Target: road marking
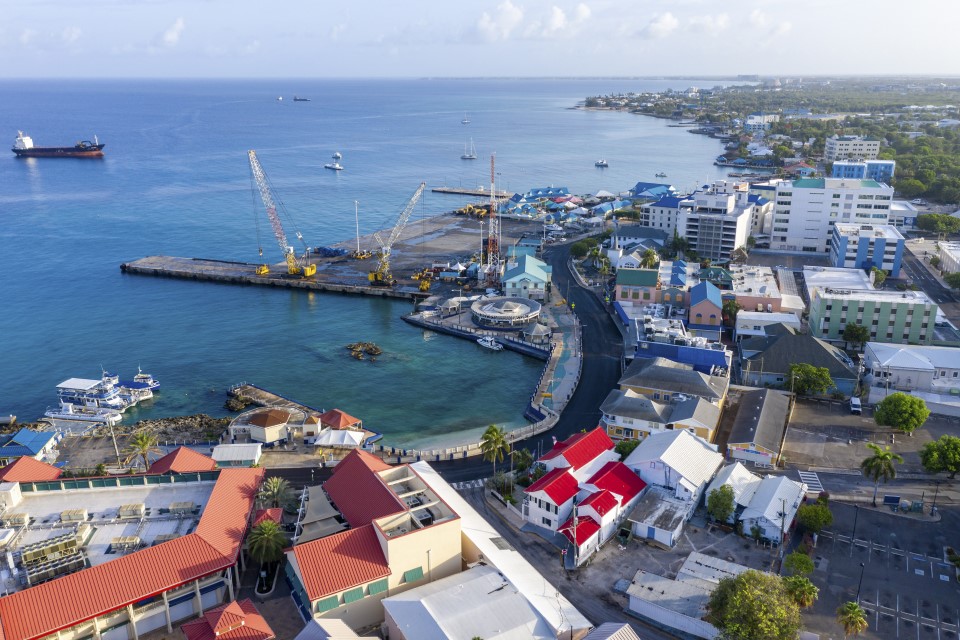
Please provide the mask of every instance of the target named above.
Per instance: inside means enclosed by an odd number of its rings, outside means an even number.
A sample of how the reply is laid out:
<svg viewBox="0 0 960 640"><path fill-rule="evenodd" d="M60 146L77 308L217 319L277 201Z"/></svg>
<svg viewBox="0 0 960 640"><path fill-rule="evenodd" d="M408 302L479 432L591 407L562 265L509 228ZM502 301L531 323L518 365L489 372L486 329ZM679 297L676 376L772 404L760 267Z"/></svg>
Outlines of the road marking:
<svg viewBox="0 0 960 640"><path fill-rule="evenodd" d="M802 482L807 485L810 491L818 493L822 492L824 489L816 472L800 471L798 473Z"/></svg>

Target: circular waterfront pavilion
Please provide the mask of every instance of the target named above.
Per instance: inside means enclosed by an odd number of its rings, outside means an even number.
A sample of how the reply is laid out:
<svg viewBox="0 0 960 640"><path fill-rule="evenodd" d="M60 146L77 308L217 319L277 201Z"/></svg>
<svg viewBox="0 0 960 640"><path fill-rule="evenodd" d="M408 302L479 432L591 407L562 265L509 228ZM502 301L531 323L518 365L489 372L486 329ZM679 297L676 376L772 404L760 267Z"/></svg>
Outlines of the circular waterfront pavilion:
<svg viewBox="0 0 960 640"><path fill-rule="evenodd" d="M541 312L541 304L534 300L516 297L489 297L474 301L471 305L471 314L473 321L477 326L488 329L517 330L536 322Z"/></svg>

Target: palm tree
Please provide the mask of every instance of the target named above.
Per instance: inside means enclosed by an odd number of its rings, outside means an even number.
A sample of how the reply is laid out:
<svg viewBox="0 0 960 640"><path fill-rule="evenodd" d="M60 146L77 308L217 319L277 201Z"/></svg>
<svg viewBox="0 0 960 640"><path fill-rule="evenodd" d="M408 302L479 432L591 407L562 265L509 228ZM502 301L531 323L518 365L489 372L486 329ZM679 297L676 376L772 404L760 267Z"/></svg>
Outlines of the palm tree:
<svg viewBox="0 0 960 640"><path fill-rule="evenodd" d="M513 450L511 453L517 471L524 472L532 466L533 462L533 455L527 448Z"/></svg>
<svg viewBox="0 0 960 640"><path fill-rule="evenodd" d="M287 480L279 477L271 477L266 479L262 486L258 497L261 504L274 508L281 508L286 506L291 500L291 489Z"/></svg>
<svg viewBox="0 0 960 640"><path fill-rule="evenodd" d="M247 547L249 555L258 562L261 568L261 576L268 575L263 570L264 565L271 565L279 561L283 556L283 549L288 545L289 541L278 523L272 520L264 520L252 529L247 539ZM262 588L265 592L269 588L265 585L261 587L258 580L258 590Z"/></svg>
<svg viewBox="0 0 960 640"><path fill-rule="evenodd" d="M493 463L493 473L496 474L496 465L498 461L502 462L505 454L509 448L506 438L505 431L500 427L496 425L489 425L481 439L481 449L484 460L488 461Z"/></svg>
<svg viewBox="0 0 960 640"><path fill-rule="evenodd" d="M902 463L904 459L900 455L892 452L889 446L881 447L873 443L866 443L868 448L873 451L873 455L863 460L860 466L863 475L875 481L875 488L872 505L877 506L876 498L880 481L886 482L896 477L895 463Z"/></svg>
<svg viewBox="0 0 960 640"><path fill-rule="evenodd" d="M656 251L652 248L648 248L642 254L640 266L647 269L652 268L659 262L659 257Z"/></svg>
<svg viewBox="0 0 960 640"><path fill-rule="evenodd" d="M852 635L856 636L868 627L865 611L860 606L857 602L849 601L842 604L836 611L837 619L838 623L843 627L846 638Z"/></svg>
<svg viewBox="0 0 960 640"><path fill-rule="evenodd" d="M103 463L98 463L94 469L94 475L99 476L103 476L107 475L107 466Z"/></svg>
<svg viewBox="0 0 960 640"><path fill-rule="evenodd" d="M817 599L819 592L818 588L807 578L802 576L790 576L783 579L787 592L800 608L806 608L811 607Z"/></svg>
<svg viewBox="0 0 960 640"><path fill-rule="evenodd" d="M138 460L142 461L145 471L149 469L150 463L149 455L154 454L159 455L163 452L157 447L158 441L156 435L144 431L134 435L128 444L127 450L128 454L127 461L127 465Z"/></svg>

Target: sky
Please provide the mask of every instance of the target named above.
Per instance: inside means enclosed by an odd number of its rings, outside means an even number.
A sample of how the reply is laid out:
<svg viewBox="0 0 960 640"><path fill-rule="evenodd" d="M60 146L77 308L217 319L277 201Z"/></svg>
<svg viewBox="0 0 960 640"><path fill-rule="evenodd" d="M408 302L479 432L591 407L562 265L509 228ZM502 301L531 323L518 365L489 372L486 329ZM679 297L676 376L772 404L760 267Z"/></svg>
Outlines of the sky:
<svg viewBox="0 0 960 640"><path fill-rule="evenodd" d="M759 74L764 75L960 75L953 43L960 4L938 0L834 2L826 0L569 0L245 0L0 0L0 78L155 78L518 77L580 77Z"/></svg>

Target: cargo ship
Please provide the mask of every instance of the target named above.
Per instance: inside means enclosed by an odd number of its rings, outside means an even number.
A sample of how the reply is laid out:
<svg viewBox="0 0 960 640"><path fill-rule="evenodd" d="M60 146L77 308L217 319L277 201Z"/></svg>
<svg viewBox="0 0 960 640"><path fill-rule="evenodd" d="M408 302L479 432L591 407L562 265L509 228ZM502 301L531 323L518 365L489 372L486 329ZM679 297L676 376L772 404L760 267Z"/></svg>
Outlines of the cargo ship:
<svg viewBox="0 0 960 640"><path fill-rule="evenodd" d="M19 157L60 157L83 158L98 158L104 155L102 150L105 145L99 142L95 135L93 143L87 140L81 141L71 147L35 147L31 137L24 135L22 131L18 131L18 135L11 150Z"/></svg>

